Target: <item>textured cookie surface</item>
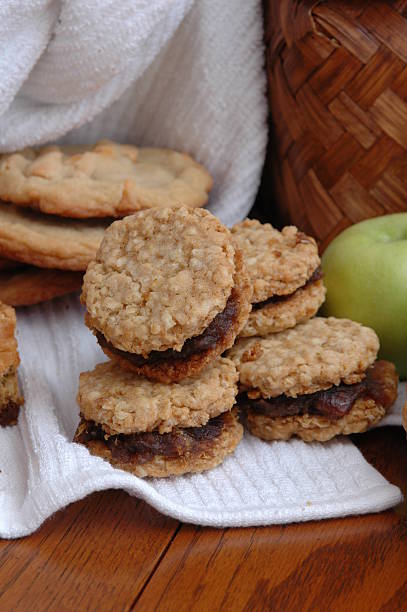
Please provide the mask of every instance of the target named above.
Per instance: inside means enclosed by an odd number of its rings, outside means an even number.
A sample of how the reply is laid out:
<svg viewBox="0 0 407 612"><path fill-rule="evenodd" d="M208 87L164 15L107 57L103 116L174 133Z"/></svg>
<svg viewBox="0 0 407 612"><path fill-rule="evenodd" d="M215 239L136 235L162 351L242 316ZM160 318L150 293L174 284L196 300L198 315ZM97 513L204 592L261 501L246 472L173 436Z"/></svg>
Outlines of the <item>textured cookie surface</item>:
<svg viewBox="0 0 407 612"><path fill-rule="evenodd" d="M64 147L55 146L36 149L26 149L20 152L2 156L0 160L0 198L14 203L33 207L45 213L81 218L89 217L124 216L143 208L175 206L203 206L207 201L212 180L208 172L188 155L165 149L142 148L105 141L92 146Z"/></svg>
<svg viewBox="0 0 407 612"><path fill-rule="evenodd" d="M322 279L296 290L293 294L288 296L282 300L274 303L272 302L258 309L252 311L246 324L240 335L241 337L262 336L279 332L294 327L298 324L307 320L314 316L325 299L326 291Z"/></svg>
<svg viewBox="0 0 407 612"><path fill-rule="evenodd" d="M193 449L186 448L185 453L178 456L172 457L158 454L146 461L140 462L137 457L132 457L121 458L116 456L104 441L98 440L82 442L88 449L90 453L102 457L111 463L114 467L128 471L140 477L166 477L204 471L214 468L224 460L228 454L232 453L242 439L243 429L237 418L236 414L232 411L223 414L217 418L222 420L222 429L219 435L209 441L203 438L201 444L194 445ZM80 431L80 425L73 441L79 441Z"/></svg>
<svg viewBox="0 0 407 612"><path fill-rule="evenodd" d="M268 224L261 224L258 220L246 220L232 227L232 236L237 247L242 250L245 263L253 285L253 302L260 302L274 295L285 295L290 294L300 287L305 284L320 263L317 246L314 239L305 235L293 226L287 226L280 232Z"/></svg>
<svg viewBox="0 0 407 612"><path fill-rule="evenodd" d="M7 258L13 259L45 268L51 268L71 270L85 270L90 260L94 258L105 229L111 221L76 221L45 215L11 205L0 201L0 255Z"/></svg>
<svg viewBox="0 0 407 612"><path fill-rule="evenodd" d="M0 426L14 425L17 421L19 408L23 401L19 394L17 378L17 367L19 363L19 358L17 346L17 342L15 336L16 318L14 309L7 305L0 303Z"/></svg>
<svg viewBox="0 0 407 612"><path fill-rule="evenodd" d="M47 300L80 290L82 284L83 274L80 272L41 269L30 266L24 266L16 270L4 271L0 271L0 300L5 303L14 306L20 306L33 305L41 302Z"/></svg>
<svg viewBox="0 0 407 612"><path fill-rule="evenodd" d="M372 400L357 400L349 413L338 420L334 421L322 416L309 414L284 417L271 418L250 410L247 415L247 427L252 434L265 440L288 440L295 435L307 442L317 441L324 442L338 435L346 435L363 432L380 421L386 415L386 410Z"/></svg>
<svg viewBox="0 0 407 612"><path fill-rule="evenodd" d="M16 317L14 309L7 305L0 302L0 375L8 371L10 367L17 368L19 362L19 358L17 346L17 342L15 337Z"/></svg>
<svg viewBox="0 0 407 612"><path fill-rule="evenodd" d="M192 338L185 343L181 351L177 352L172 350L152 353L156 360L148 361L142 365L137 365L132 359L132 354L119 351L111 345L109 347L102 343L102 348L106 355L121 365L122 368L129 369L138 374L163 383L177 382L188 376L196 375L221 354L232 346L237 336L244 327L251 309L251 298L252 286L244 269L241 255L238 250L235 255L236 270L234 278L236 283L233 288L225 310L221 314L216 316L205 330L203 335ZM225 327L224 314L229 314L230 318ZM194 352L190 345L201 347ZM220 323L220 317L224 322Z"/></svg>
<svg viewBox="0 0 407 612"><path fill-rule="evenodd" d="M218 313L224 309L234 284L235 252L229 231L212 215L203 209L167 208L145 210L112 224L106 232L95 261L91 261L84 278L82 301L86 304L89 325L100 332L118 349L147 356L153 350L180 349L187 338L201 334Z"/></svg>
<svg viewBox="0 0 407 612"><path fill-rule="evenodd" d="M294 397L298 395L312 393L340 383L351 384L358 382L364 377L365 370L375 360L379 347L379 341L374 331L355 322L345 319L315 317L292 329L262 338L241 338L227 354L235 363L239 373L239 378L242 388L251 396L276 397L282 394Z"/></svg>
<svg viewBox="0 0 407 612"><path fill-rule="evenodd" d="M122 433L127 434L138 432L157 430L161 433L168 432L174 427L195 427L203 425L210 419L230 409L234 405L237 392L237 371L232 361L224 358L219 358L202 371L200 375L184 379L178 383L167 384L152 382L123 369L111 362L99 364L93 371L81 374L78 397L78 402L85 419L99 422L108 434Z"/></svg>

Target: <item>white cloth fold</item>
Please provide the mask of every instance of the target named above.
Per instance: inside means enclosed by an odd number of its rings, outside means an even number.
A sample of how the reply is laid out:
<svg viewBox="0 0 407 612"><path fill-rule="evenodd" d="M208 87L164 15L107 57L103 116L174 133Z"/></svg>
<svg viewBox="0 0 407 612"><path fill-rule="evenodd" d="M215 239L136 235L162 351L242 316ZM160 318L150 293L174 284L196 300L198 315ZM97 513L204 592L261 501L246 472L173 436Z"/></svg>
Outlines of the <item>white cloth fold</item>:
<svg viewBox="0 0 407 612"><path fill-rule="evenodd" d="M89 454L86 448L71 442L79 418L76 397L79 374L105 359L93 336L83 323L83 310L76 296L51 301L40 306L18 310L18 338L22 360L20 376L26 402L17 427L0 429L0 537L11 538L29 534L58 509L95 491L111 488L121 488L145 500L160 511L183 521L212 526L242 526L292 522L379 511L396 505L402 498L401 492L368 464L355 446L345 438L339 438L325 444L307 444L299 440L268 444L247 434L234 453L219 467L206 473L175 478L143 480L122 471L114 469L106 462ZM391 418L401 424L401 399Z"/></svg>
<svg viewBox="0 0 407 612"><path fill-rule="evenodd" d="M209 207L226 223L231 224L247 215L256 194L267 140L265 87L260 1L216 2L212 0L100 0L96 1L4 0L0 5L0 149L7 151L60 138L64 142L92 142L101 138L187 150L208 167L215 179ZM223 465L207 473L165 480L141 480L89 454L85 448L71 442L79 418L75 399L80 371L89 370L104 357L84 323L77 296L54 301L18 312L19 344L22 361L20 373L25 402L17 427L0 429L0 537L11 538L29 534L57 509L94 491L110 488L123 488L167 514L184 521L216 526L253 525L298 521L379 511L399 503L402 493L365 462L358 450L345 438L324 445L296 441L268 444L248 435Z"/></svg>

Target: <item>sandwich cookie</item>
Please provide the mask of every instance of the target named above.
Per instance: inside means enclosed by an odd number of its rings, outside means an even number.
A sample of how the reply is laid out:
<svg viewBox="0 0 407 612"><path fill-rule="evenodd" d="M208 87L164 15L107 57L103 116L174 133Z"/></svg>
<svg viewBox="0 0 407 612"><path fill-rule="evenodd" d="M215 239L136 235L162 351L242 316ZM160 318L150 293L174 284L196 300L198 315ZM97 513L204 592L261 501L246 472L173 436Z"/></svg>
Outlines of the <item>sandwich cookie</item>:
<svg viewBox="0 0 407 612"><path fill-rule="evenodd" d="M28 149L8 155L3 155L0 161L0 198L15 204L34 208L44 213L77 218L98 217L122 217L144 208L175 206L203 206L207 201L213 180L204 167L185 154L165 149L143 148L104 141L92 146L51 146L35 149Z"/></svg>
<svg viewBox="0 0 407 612"><path fill-rule="evenodd" d="M104 352L122 366L148 378L166 383L179 380L197 373L232 345L247 320L251 307L251 286L243 265L241 254L233 245L230 233L211 213L202 209L169 208L146 210L113 223L106 232L95 260L90 263L84 278L82 300L87 310L86 323L95 334Z"/></svg>
<svg viewBox="0 0 407 612"><path fill-rule="evenodd" d="M394 365L386 361L375 361L379 345L378 338L373 330L350 320L316 317L292 329L262 338L240 339L227 355L235 362L239 373L240 391L237 404L244 410L248 428L252 434L266 440L286 440L295 435L306 441L325 441L337 435L361 432L381 420L396 399L398 379Z"/></svg>
<svg viewBox="0 0 407 612"><path fill-rule="evenodd" d="M231 409L235 402L238 376L233 362L225 358L220 358L211 364L198 376L189 377L178 383L164 384L147 380L121 368L113 362L100 364L91 372L81 373L77 400L81 411L81 420L75 435L74 441L85 445L91 453L107 459L114 466L131 472L141 477L163 477L207 470L221 463L226 456L233 452L242 437L243 429L235 413Z"/></svg>
<svg viewBox="0 0 407 612"><path fill-rule="evenodd" d="M245 264L253 286L252 309L247 323L240 335L244 337L263 336L293 327L315 315L325 298L326 291L323 284L317 245L313 238L307 236L292 226L287 226L280 232L268 224L261 224L258 220L246 220L232 227L232 234L235 245L242 251Z"/></svg>
<svg viewBox="0 0 407 612"><path fill-rule="evenodd" d="M20 362L15 334L16 322L16 318L14 309L7 305L0 303L0 378L1 382L0 387L0 426L4 427L9 425L13 425L17 423L20 405L23 403L23 399L20 395L18 390L17 373L17 368Z"/></svg>

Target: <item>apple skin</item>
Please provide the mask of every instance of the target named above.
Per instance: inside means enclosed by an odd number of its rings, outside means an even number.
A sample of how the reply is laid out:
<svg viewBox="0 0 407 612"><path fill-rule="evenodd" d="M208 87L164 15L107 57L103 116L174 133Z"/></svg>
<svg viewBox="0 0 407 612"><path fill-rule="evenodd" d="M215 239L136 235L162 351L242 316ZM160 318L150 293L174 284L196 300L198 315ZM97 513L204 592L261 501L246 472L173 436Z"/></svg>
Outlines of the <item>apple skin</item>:
<svg viewBox="0 0 407 612"><path fill-rule="evenodd" d="M327 298L322 310L322 315L351 319L373 328L379 336L381 345L379 356L395 363L401 379L407 379L407 212L381 216L358 223L345 230L330 243L322 257L322 265L327 292Z"/></svg>

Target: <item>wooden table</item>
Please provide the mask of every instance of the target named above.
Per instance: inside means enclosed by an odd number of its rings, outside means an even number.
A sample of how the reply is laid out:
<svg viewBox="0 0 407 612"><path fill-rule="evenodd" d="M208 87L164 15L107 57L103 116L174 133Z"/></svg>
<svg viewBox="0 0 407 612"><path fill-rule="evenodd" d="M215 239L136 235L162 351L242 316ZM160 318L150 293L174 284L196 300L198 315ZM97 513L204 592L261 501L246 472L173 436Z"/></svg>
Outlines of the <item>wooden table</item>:
<svg viewBox="0 0 407 612"><path fill-rule="evenodd" d="M48 610L163 610L167 611L214 610L311 610L394 611L407 609L407 503L380 514L283 526L217 530L183 524L163 516L142 502L120 491L110 491L93 495L64 509L49 520L32 536L18 540L0 542L0 612ZM389 427L352 437L368 460L392 482L400 486L407 496L407 442L403 428Z"/></svg>

